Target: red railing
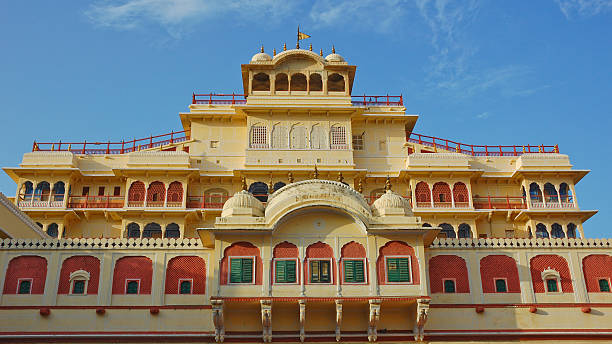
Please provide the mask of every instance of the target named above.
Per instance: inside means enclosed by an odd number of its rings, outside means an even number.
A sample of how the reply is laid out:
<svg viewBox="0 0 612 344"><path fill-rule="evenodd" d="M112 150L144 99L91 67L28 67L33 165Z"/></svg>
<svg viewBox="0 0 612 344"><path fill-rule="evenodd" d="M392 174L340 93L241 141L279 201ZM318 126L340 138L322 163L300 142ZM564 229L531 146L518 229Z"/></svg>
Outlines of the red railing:
<svg viewBox="0 0 612 344"><path fill-rule="evenodd" d="M481 197L477 196L473 198L473 204L475 209L526 209L527 205L523 197L507 196L491 196Z"/></svg>
<svg viewBox="0 0 612 344"><path fill-rule="evenodd" d="M407 141L439 149L461 153L474 156L518 156L527 153L559 153L558 145L528 145L516 146L518 145L509 146L497 145L499 146L479 145L473 145L465 144L449 140L415 133L407 131L406 136Z"/></svg>
<svg viewBox="0 0 612 344"><path fill-rule="evenodd" d="M370 95L351 95L351 101L353 105L358 106L403 106L403 95L397 96L388 96L390 95L382 96L368 96Z"/></svg>
<svg viewBox="0 0 612 344"><path fill-rule="evenodd" d="M191 209L195 208L204 209L222 209L225 202L231 196L219 195L205 195L201 196L187 196L186 207Z"/></svg>
<svg viewBox="0 0 612 344"><path fill-rule="evenodd" d="M198 94L192 93L192 104L206 104L210 105L217 104L246 104L246 94L212 94L214 93L206 94Z"/></svg>
<svg viewBox="0 0 612 344"><path fill-rule="evenodd" d="M73 208L77 209L82 208L123 208L124 204L124 196L70 196L68 202L68 208Z"/></svg>
<svg viewBox="0 0 612 344"><path fill-rule="evenodd" d="M34 141L32 151L69 151L75 154L122 154L140 150L158 147L170 144L183 142L189 140L190 134L188 130L185 131L173 132L167 134L152 136L146 138L117 142L62 142L38 142Z"/></svg>

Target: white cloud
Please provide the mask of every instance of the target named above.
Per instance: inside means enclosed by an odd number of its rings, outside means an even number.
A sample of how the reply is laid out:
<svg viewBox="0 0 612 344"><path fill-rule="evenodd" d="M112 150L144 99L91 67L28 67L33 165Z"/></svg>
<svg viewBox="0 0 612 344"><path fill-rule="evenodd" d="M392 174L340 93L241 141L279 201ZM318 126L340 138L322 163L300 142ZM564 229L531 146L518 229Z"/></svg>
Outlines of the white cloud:
<svg viewBox="0 0 612 344"><path fill-rule="evenodd" d="M612 0L555 0L558 5L560 9L567 19L571 19L575 17L587 17L597 15L606 11L612 10Z"/></svg>
<svg viewBox="0 0 612 344"><path fill-rule="evenodd" d="M407 0L344 0L340 1L328 0L316 0L310 10L309 16L312 22L317 26L336 26L340 24L352 23L368 29L373 29L380 32L388 32L392 30L404 14L404 5Z"/></svg>
<svg viewBox="0 0 612 344"><path fill-rule="evenodd" d="M475 116L478 119L488 119L490 117L490 113L488 112L482 112L482 113Z"/></svg>

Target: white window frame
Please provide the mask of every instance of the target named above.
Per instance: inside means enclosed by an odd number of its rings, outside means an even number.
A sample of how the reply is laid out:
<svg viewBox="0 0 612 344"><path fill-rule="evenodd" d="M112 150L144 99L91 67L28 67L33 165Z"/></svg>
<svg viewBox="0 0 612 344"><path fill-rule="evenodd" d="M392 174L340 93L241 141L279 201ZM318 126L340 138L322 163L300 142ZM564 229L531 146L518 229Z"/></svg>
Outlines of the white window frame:
<svg viewBox="0 0 612 344"><path fill-rule="evenodd" d="M84 270L75 270L77 271L73 271L70 275L70 284L69 295L82 296L83 296L87 295L88 285L88 283L90 279L90 273ZM81 280L85 282L84 290L84 294L73 294L73 291L74 281Z"/></svg>
<svg viewBox="0 0 612 344"><path fill-rule="evenodd" d="M330 128L329 137L330 149L333 150L344 150L348 149L347 136L348 133L346 128L344 125L336 124L337 125L332 125ZM340 138L339 133L343 133L343 143L336 143L334 139L336 137L333 135L338 134L337 138ZM335 132L334 129L336 128L340 129L339 130Z"/></svg>
<svg viewBox="0 0 612 344"><path fill-rule="evenodd" d="M335 281L335 277L336 277L334 273L333 258L306 258L306 261L307 281L304 281L309 285L333 285ZM311 275L310 268L310 260L324 261L326 260L330 262L330 282L325 283L319 282L311 282L310 279Z"/></svg>
<svg viewBox="0 0 612 344"><path fill-rule="evenodd" d="M353 150L359 151L363 151L365 150L365 146L364 133L360 134L353 134L352 136L352 140L351 142ZM360 144L356 145L356 141L360 141ZM361 148L356 148L359 147Z"/></svg>
<svg viewBox="0 0 612 344"><path fill-rule="evenodd" d="M449 294L456 294L458 293L457 288L457 283L456 278L442 278L442 293ZM445 287L444 285L445 281L450 281L448 280L453 281L454 285L454 287L455 291L451 293L452 292L446 292Z"/></svg>
<svg viewBox="0 0 612 344"><path fill-rule="evenodd" d="M563 293L561 281L562 281L560 273L556 270L550 267L548 267L548 268L541 272L541 277L543 281L544 286L544 290L546 294L559 294ZM548 289L547 280L550 280L548 279L552 279L556 280L558 291L556 292L549 292Z"/></svg>
<svg viewBox="0 0 612 344"><path fill-rule="evenodd" d="M357 258L343 257L340 259L341 265L341 284L348 285L367 285L369 281L368 280L368 271L367 258L363 257L364 258ZM346 282L344 278L345 278L345 270L344 261L346 260L359 260L363 261L364 265L364 282Z"/></svg>
<svg viewBox="0 0 612 344"><path fill-rule="evenodd" d="M228 267L227 276L227 285L255 285L257 271L256 270L257 263L256 256L227 256L228 259L227 263ZM252 263L253 265L252 272L253 270L252 277L252 281L250 282L231 282L231 259L235 259L238 258L251 258L253 259Z"/></svg>
<svg viewBox="0 0 612 344"><path fill-rule="evenodd" d="M598 292L600 293L604 293L608 294L612 293L612 286L610 277L606 277L602 276L603 277L596 277L597 281L597 286L599 290ZM606 292L607 291L602 291L600 290L599 281L601 280L607 280L610 291Z"/></svg>
<svg viewBox="0 0 612 344"><path fill-rule="evenodd" d="M412 266L412 257L409 255L388 255L390 256L384 255L384 260L385 283L385 284L398 285L413 285L414 283L413 273ZM388 270L387 259L389 258L408 258L408 265L409 269L410 281L408 282L390 282L388 278Z"/></svg>
<svg viewBox="0 0 612 344"><path fill-rule="evenodd" d="M499 294L505 294L509 293L509 286L508 282L507 277L493 277L493 287L494 293ZM497 291L497 283L496 285L497 280L504 280L506 288L506 291L504 292Z"/></svg>
<svg viewBox="0 0 612 344"><path fill-rule="evenodd" d="M192 295L194 290L194 285L193 278L180 278L179 280L178 278L177 293L179 295ZM185 281L189 281L191 284L190 292L187 294L181 294L181 283Z"/></svg>
<svg viewBox="0 0 612 344"><path fill-rule="evenodd" d="M301 280L299 259L298 257L290 258L292 257L289 257L285 258L273 258L272 263L272 268L273 284L284 285L299 285ZM289 283L283 282L277 282L276 279L276 261L280 261L282 260L294 260L296 263L296 282Z"/></svg>
<svg viewBox="0 0 612 344"><path fill-rule="evenodd" d="M269 147L268 127L267 126L262 124L263 123L256 123L258 124L251 125L249 131L249 148L256 149L268 149ZM255 128L263 128L264 133L263 134L265 138L265 143L255 143Z"/></svg>
<svg viewBox="0 0 612 344"><path fill-rule="evenodd" d="M17 283L16 294L19 295L32 295L33 285L33 278L18 278ZM25 294L21 294L19 293L20 285L22 281L30 281L30 288L29 293Z"/></svg>
<svg viewBox="0 0 612 344"><path fill-rule="evenodd" d="M127 278L125 279L124 288L124 295L140 295L141 287L141 279ZM138 283L138 292L135 294L128 294L127 291L128 283L132 281L137 281Z"/></svg>

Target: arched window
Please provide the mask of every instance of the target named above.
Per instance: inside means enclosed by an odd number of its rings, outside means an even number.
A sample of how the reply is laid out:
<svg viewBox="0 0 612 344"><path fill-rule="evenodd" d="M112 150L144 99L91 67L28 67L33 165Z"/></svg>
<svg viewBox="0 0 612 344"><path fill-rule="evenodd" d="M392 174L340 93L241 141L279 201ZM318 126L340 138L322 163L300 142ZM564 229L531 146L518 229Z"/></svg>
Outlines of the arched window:
<svg viewBox="0 0 612 344"><path fill-rule="evenodd" d="M270 89L270 82L269 75L265 73L258 73L253 76L252 85L252 90L255 91L269 91Z"/></svg>
<svg viewBox="0 0 612 344"><path fill-rule="evenodd" d="M204 208L209 209L222 209L223 205L228 198L228 193L225 189L217 188L212 188L214 189L209 189L204 192Z"/></svg>
<svg viewBox="0 0 612 344"><path fill-rule="evenodd" d="M467 187L464 183L460 182L458 182L453 185L453 195L456 208L457 207L467 207L469 204L469 195Z"/></svg>
<svg viewBox="0 0 612 344"><path fill-rule="evenodd" d="M320 241L308 246L306 250L306 257L304 271L306 272L305 281L309 284L335 284L336 269L333 249L327 244Z"/></svg>
<svg viewBox="0 0 612 344"><path fill-rule="evenodd" d="M280 73L276 75L275 82L275 91L288 91L289 87L289 83L287 74L283 73Z"/></svg>
<svg viewBox="0 0 612 344"><path fill-rule="evenodd" d="M438 182L434 184L433 189L434 206L437 207L449 208L452 206L451 193L450 188L448 184L443 182Z"/></svg>
<svg viewBox="0 0 612 344"><path fill-rule="evenodd" d="M464 223L463 223L459 225L458 230L458 237L461 238L470 238L472 237L472 233L471 228L468 224Z"/></svg>
<svg viewBox="0 0 612 344"><path fill-rule="evenodd" d="M181 183L177 181L171 182L168 188L167 201L167 206L172 207L179 207L182 205L183 195L183 187Z"/></svg>
<svg viewBox="0 0 612 344"><path fill-rule="evenodd" d="M48 182L44 181L39 183L38 184L34 192L34 200L37 201L48 201L48 199L50 192L50 185Z"/></svg>
<svg viewBox="0 0 612 344"><path fill-rule="evenodd" d="M547 182L544 186L544 193L546 197L546 202L549 203L554 203L558 202L558 195L556 190L553 184Z"/></svg>
<svg viewBox="0 0 612 344"><path fill-rule="evenodd" d="M554 223L551 227L551 237L554 238L563 238L565 237L565 233L564 233L561 225L557 223Z"/></svg>
<svg viewBox="0 0 612 344"><path fill-rule="evenodd" d="M267 139L267 127L261 124L256 124L251 127L250 134L250 148L268 148Z"/></svg>
<svg viewBox="0 0 612 344"><path fill-rule="evenodd" d="M310 141L312 150L313 149L325 149L327 146L326 141L326 136L324 128L320 125L316 124L312 126L311 133L311 141Z"/></svg>
<svg viewBox="0 0 612 344"><path fill-rule="evenodd" d="M31 200L33 196L33 183L29 181L26 181L22 186L22 200L27 201Z"/></svg>
<svg viewBox="0 0 612 344"><path fill-rule="evenodd" d="M333 125L330 130L330 149L347 149L346 130L344 126L338 125Z"/></svg>
<svg viewBox="0 0 612 344"><path fill-rule="evenodd" d="M80 255L78 256L71 256L64 260L61 267L59 279L58 294L93 295L97 294L98 290L100 270L100 260L96 257L84 255Z"/></svg>
<svg viewBox="0 0 612 344"><path fill-rule="evenodd" d="M328 76L327 84L328 86L328 91L333 92L344 92L345 90L345 81L343 76L337 73L334 73Z"/></svg>
<svg viewBox="0 0 612 344"><path fill-rule="evenodd" d="M130 186L128 193L128 206L133 207L139 207L143 206L144 199L145 195L145 186L143 182L139 181L134 181Z"/></svg>
<svg viewBox="0 0 612 344"><path fill-rule="evenodd" d="M268 185L262 182L253 182L249 187L248 191L252 194L259 200L262 202L267 202L268 194Z"/></svg>
<svg viewBox="0 0 612 344"><path fill-rule="evenodd" d="M367 273L368 269L366 255L366 251L363 245L355 241L351 241L343 246L341 249L341 277L340 279L341 283L368 283Z"/></svg>
<svg viewBox="0 0 612 344"><path fill-rule="evenodd" d="M19 256L10 260L8 267L4 276L4 285L3 294L44 294L47 271L47 261L45 258L38 256Z"/></svg>
<svg viewBox="0 0 612 344"><path fill-rule="evenodd" d="M274 184L274 190L278 190L285 186L286 184L283 182L278 182Z"/></svg>
<svg viewBox="0 0 612 344"><path fill-rule="evenodd" d="M422 227L432 227L432 225L428 223L423 223Z"/></svg>
<svg viewBox="0 0 612 344"><path fill-rule="evenodd" d="M299 249L295 244L285 241L276 245L273 250L273 260L272 264L273 274L272 284L297 284L300 279L299 275L300 270L299 263Z"/></svg>
<svg viewBox="0 0 612 344"><path fill-rule="evenodd" d="M577 233L576 229L577 227L575 224L571 223L570 222L567 226L567 237L570 238L577 238Z"/></svg>
<svg viewBox="0 0 612 344"><path fill-rule="evenodd" d="M43 228L43 224L39 222L36 222L37 225L42 229Z"/></svg>
<svg viewBox="0 0 612 344"><path fill-rule="evenodd" d="M571 189L569 188L568 184L564 183L561 183L559 189L559 195L562 203L570 203L570 205L573 201L573 198L571 193Z"/></svg>
<svg viewBox="0 0 612 344"><path fill-rule="evenodd" d="M260 253L259 248L248 242L235 242L224 250L223 258L221 262L219 281L220 285L235 284L247 284L262 285L262 280L263 265Z"/></svg>
<svg viewBox="0 0 612 344"><path fill-rule="evenodd" d="M306 128L302 125L295 125L291 128L290 135L290 148L293 149L305 149L306 147Z"/></svg>
<svg viewBox="0 0 612 344"><path fill-rule="evenodd" d="M447 223L443 223L438 226L442 228L440 232L440 236L444 238L456 238L456 234L454 229L453 226Z"/></svg>
<svg viewBox="0 0 612 344"><path fill-rule="evenodd" d="M205 294L206 274L206 268L204 259L196 256L178 256L169 260L167 265L165 283L165 294L191 294L200 295Z"/></svg>
<svg viewBox="0 0 612 344"><path fill-rule="evenodd" d="M417 207L431 207L431 195L429 187L427 183L425 182L420 182L416 184L415 192L415 196L417 204Z"/></svg>
<svg viewBox="0 0 612 344"><path fill-rule="evenodd" d="M312 73L314 74L310 74L309 85L309 90L312 91L322 91L323 87L322 86L322 80L321 75L317 73Z"/></svg>
<svg viewBox="0 0 612 344"><path fill-rule="evenodd" d="M536 226L536 238L548 238L549 236L548 230L547 229L545 225L541 223L538 223Z"/></svg>
<svg viewBox="0 0 612 344"><path fill-rule="evenodd" d="M152 262L148 257L140 256L127 256L118 259L115 264L112 285L112 294L151 294L152 276L153 273Z"/></svg>
<svg viewBox="0 0 612 344"><path fill-rule="evenodd" d="M147 193L147 206L152 207L159 207L163 206L165 197L165 185L159 181L155 181L149 185Z"/></svg>
<svg viewBox="0 0 612 344"><path fill-rule="evenodd" d="M137 224L133 222L127 225L127 237L130 238L140 238L140 226Z"/></svg>
<svg viewBox="0 0 612 344"><path fill-rule="evenodd" d="M520 282L516 260L510 256L502 255L488 255L480 259L480 269L482 289L484 293L520 293Z"/></svg>
<svg viewBox="0 0 612 344"><path fill-rule="evenodd" d="M291 76L290 85L290 90L293 91L306 91L307 89L307 80L305 75L301 73L296 73Z"/></svg>
<svg viewBox="0 0 612 344"><path fill-rule="evenodd" d="M46 231L49 236L53 238L58 238L59 233L58 224L54 223L52 223L47 226L47 230Z"/></svg>
<svg viewBox="0 0 612 344"><path fill-rule="evenodd" d="M54 184L52 193L53 195L53 201L63 201L65 192L65 186L64 182L60 181L59 181Z"/></svg>
<svg viewBox="0 0 612 344"><path fill-rule="evenodd" d="M429 270L431 293L447 293L451 292L462 293L470 293L469 281L466 261L461 257L454 255L438 255L431 258L428 265ZM448 285L448 281L454 282L452 288Z"/></svg>
<svg viewBox="0 0 612 344"><path fill-rule="evenodd" d="M162 236L162 232L161 227L159 224L155 223L148 223L144 228L142 237L145 238L161 238Z"/></svg>
<svg viewBox="0 0 612 344"><path fill-rule="evenodd" d="M531 278L533 286L533 291L536 293L558 292L569 293L573 293L572 277L569 268L567 261L561 256L553 254L543 254L532 257L530 261Z"/></svg>
<svg viewBox="0 0 612 344"><path fill-rule="evenodd" d="M180 232L179 225L175 223L171 223L167 225L165 229L164 236L166 238L179 238L180 236Z"/></svg>
<svg viewBox="0 0 612 344"><path fill-rule="evenodd" d="M275 124L273 127L272 132L272 148L277 149L284 149L288 148L288 139L287 128L284 126L279 124Z"/></svg>
<svg viewBox="0 0 612 344"><path fill-rule="evenodd" d="M542 195L541 190L538 184L534 182L530 184L530 189L529 194L530 192L530 198L532 202L536 202L537 203L542 202Z"/></svg>
<svg viewBox="0 0 612 344"><path fill-rule="evenodd" d="M527 229L528 234L528 238L531 238L529 239L533 238L533 234L532 230L530 226L528 226Z"/></svg>

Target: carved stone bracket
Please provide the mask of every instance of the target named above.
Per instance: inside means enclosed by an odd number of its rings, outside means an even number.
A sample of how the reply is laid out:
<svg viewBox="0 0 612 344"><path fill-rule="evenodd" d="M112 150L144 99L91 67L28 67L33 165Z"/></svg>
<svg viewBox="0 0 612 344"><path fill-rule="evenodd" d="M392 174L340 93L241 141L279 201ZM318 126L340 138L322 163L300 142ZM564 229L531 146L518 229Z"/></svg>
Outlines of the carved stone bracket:
<svg viewBox="0 0 612 344"><path fill-rule="evenodd" d="M213 322L215 329L215 342L219 343L224 341L225 330L224 327L223 304L224 304L223 300L211 300L212 308L212 316Z"/></svg>
<svg viewBox="0 0 612 344"><path fill-rule="evenodd" d="M262 333L262 338L264 343L268 343L272 341L272 300L260 300L261 308L262 324L263 328Z"/></svg>
<svg viewBox="0 0 612 344"><path fill-rule="evenodd" d="M305 337L305 319L306 301L304 300L299 300L299 314L300 334L300 341L304 343Z"/></svg>
<svg viewBox="0 0 612 344"><path fill-rule="evenodd" d="M414 337L416 341L422 341L424 337L424 327L426 322L428 318L428 313L429 309L430 299L417 299L417 311L416 318L415 335Z"/></svg>
<svg viewBox="0 0 612 344"><path fill-rule="evenodd" d="M336 310L336 324L335 333L336 341L340 341L341 337L341 333L342 313L342 300L335 300Z"/></svg>
<svg viewBox="0 0 612 344"><path fill-rule="evenodd" d="M370 299L369 302L369 314L368 337L368 341L373 342L377 340L377 326L380 318L380 314L381 300L379 299Z"/></svg>

